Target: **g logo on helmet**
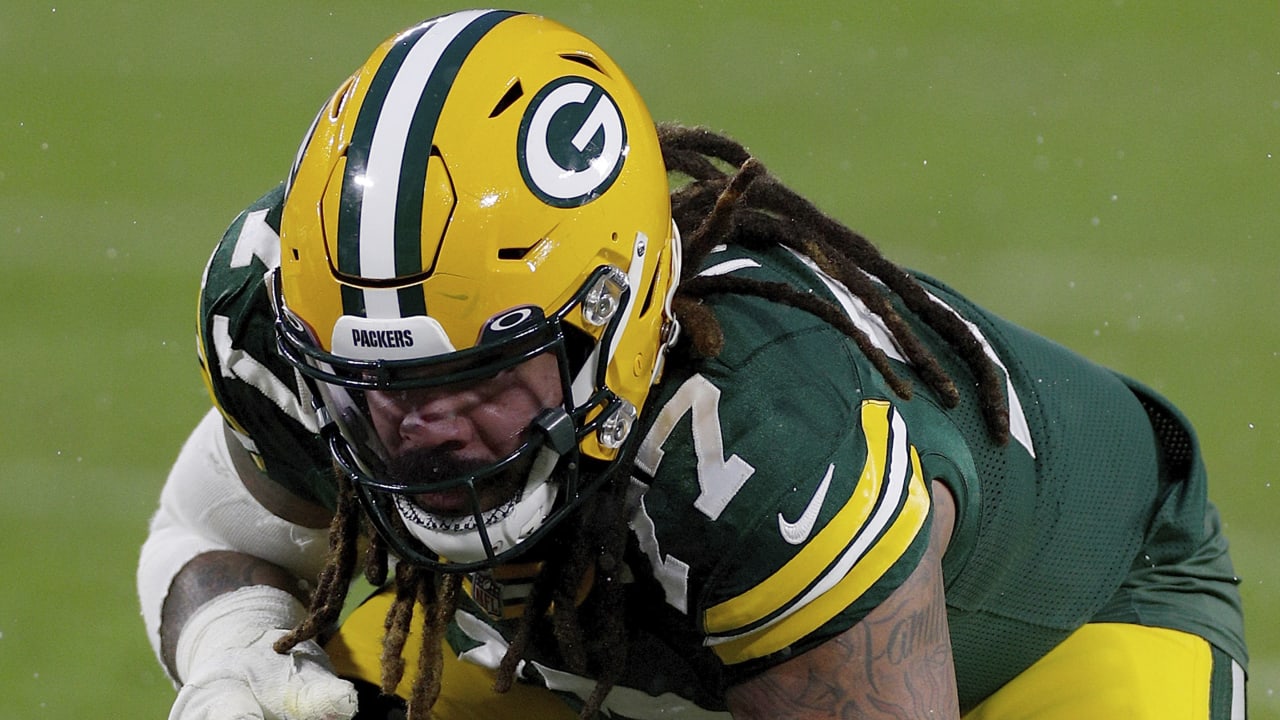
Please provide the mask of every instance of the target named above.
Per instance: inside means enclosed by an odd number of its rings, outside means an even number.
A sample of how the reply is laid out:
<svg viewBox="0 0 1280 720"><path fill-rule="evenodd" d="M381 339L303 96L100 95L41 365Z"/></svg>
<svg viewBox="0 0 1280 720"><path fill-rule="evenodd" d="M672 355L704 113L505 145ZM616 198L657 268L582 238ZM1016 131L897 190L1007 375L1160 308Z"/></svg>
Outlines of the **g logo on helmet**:
<svg viewBox="0 0 1280 720"><path fill-rule="evenodd" d="M612 97L600 86L586 78L571 76L560 78L543 87L532 100L521 121L517 149L521 174L530 190L544 202L555 207L570 208L585 205L604 193L618 177L623 165L627 146L626 129L620 112Z"/></svg>

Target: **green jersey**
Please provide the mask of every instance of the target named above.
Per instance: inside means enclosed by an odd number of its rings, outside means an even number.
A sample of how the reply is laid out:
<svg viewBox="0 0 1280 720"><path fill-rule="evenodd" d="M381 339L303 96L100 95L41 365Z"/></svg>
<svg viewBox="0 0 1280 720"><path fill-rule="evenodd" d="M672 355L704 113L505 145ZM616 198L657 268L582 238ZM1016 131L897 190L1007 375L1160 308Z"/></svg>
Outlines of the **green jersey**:
<svg viewBox="0 0 1280 720"><path fill-rule="evenodd" d="M943 564L950 630L962 708L974 706L1087 622L1108 621L1162 626L1198 634L1245 664L1239 598L1194 435L1180 413L1149 389L986 312L931 278L917 276L934 302L959 318L1003 374L1012 438L1006 443L994 442L982 417L972 373L937 336L905 307L896 308L957 384L961 402L950 408L928 390L878 317L841 286L789 250L725 248L711 254L701 272L785 283L834 301L916 389L910 399L897 396L852 339L806 311L757 297L720 294L707 299L724 332L724 349L717 358L671 365L653 395L634 469L627 617L631 638L626 672L604 706L617 717L647 718L682 711L689 718L724 713L724 688L840 634L863 618L905 580L924 554L931 517L931 480L944 483L957 500L957 521ZM255 203L232 224L206 270L200 304L200 354L214 400L267 474L300 496L332 507L335 495L328 452L319 439L307 385L277 353L263 274L278 263L279 188ZM466 585L471 598L450 629L449 640L465 660L494 666L515 626L503 618L502 598L520 591L479 572ZM548 630L531 643L520 676L571 696L589 692L591 682L566 671Z"/></svg>

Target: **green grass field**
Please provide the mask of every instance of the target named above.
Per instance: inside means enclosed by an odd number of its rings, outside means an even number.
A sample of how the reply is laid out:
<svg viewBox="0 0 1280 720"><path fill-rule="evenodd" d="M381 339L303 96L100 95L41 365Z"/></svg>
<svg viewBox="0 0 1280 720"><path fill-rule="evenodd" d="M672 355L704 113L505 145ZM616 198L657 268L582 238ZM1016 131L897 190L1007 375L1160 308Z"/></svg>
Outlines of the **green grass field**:
<svg viewBox="0 0 1280 720"><path fill-rule="evenodd" d="M1276 402L1280 369L1280 7L1272 0L1207 3L1106 0L1073 2L878 3L664 2L531 2L524 3L595 37L628 71L659 118L709 125L737 134L778 174L880 244L891 257L936 275L1015 320L1154 386L1175 400L1198 424L1243 583L1252 657L1250 699L1254 718L1280 718L1280 573L1275 562L1280 481L1271 479L1280 439ZM0 375L0 484L0 563L7 575L0 602L0 719L164 717L173 694L143 636L134 590L134 562L169 463L207 403L193 357L193 303L204 258L237 210L281 178L317 106L383 37L413 21L456 7L431 3L224 2L191 4L155 2L64 3L9 0L0 7Z"/></svg>

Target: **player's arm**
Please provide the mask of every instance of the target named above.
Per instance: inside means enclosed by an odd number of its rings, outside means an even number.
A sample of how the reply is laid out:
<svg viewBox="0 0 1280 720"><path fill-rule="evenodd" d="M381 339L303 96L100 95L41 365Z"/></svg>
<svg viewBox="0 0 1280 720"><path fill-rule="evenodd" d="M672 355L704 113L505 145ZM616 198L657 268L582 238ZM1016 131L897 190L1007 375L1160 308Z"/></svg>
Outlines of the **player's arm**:
<svg viewBox="0 0 1280 720"><path fill-rule="evenodd" d="M797 718L923 718L936 719L959 718L958 698L947 623L941 561L954 521L954 502L944 485L933 483L935 516L929 547L915 571L888 599L846 632L729 690L726 698L734 718Z"/></svg>
<svg viewBox="0 0 1280 720"><path fill-rule="evenodd" d="M355 693L350 684L333 676L322 650L312 642L300 645L287 655L277 654L271 646L305 617L306 580L315 581L327 552L327 530L314 527L325 513L276 487L277 495L254 485L266 481L254 464L232 456L245 450L228 433L220 415L211 411L191 435L170 472L139 561L138 588L149 636L165 668L181 688L170 718L267 716L290 719L308 717L349 717L355 712Z"/></svg>
<svg viewBox="0 0 1280 720"><path fill-rule="evenodd" d="M177 676L174 660L178 636L190 617L203 605L216 597L245 587L266 586L282 590L306 603L306 583L314 579L314 568L319 559L317 551L323 546L315 537L304 546L296 545L295 556L276 557L285 564L278 564L243 550L212 550L201 553L187 562L173 579L162 607L160 630L160 655L165 666L173 676ZM230 466L236 476L227 480L241 483L248 494L241 499L246 503L251 498L265 511L285 522L307 530L328 528L331 512L291 493L258 470L247 450L234 438L231 429L223 424L221 429Z"/></svg>

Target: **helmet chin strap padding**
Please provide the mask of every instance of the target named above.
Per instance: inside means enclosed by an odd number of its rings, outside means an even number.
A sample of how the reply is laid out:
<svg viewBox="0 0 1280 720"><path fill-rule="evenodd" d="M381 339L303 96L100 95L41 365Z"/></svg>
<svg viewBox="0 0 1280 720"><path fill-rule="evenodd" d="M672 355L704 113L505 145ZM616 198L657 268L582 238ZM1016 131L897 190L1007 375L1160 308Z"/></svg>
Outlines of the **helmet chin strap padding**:
<svg viewBox="0 0 1280 720"><path fill-rule="evenodd" d="M443 566L455 569L492 563L498 556L515 548L541 528L560 494L561 484L551 479L559 458L545 445L535 455L523 490L504 504L487 511L455 516L441 516L423 510L408 497L398 494L391 496L393 509L410 535L443 560Z"/></svg>
<svg viewBox="0 0 1280 720"><path fill-rule="evenodd" d="M545 439L544 447L548 448L558 455L564 455L572 450L577 444L577 440L574 423L571 416L561 407L543 409L534 419L531 424L535 428L542 433Z"/></svg>

